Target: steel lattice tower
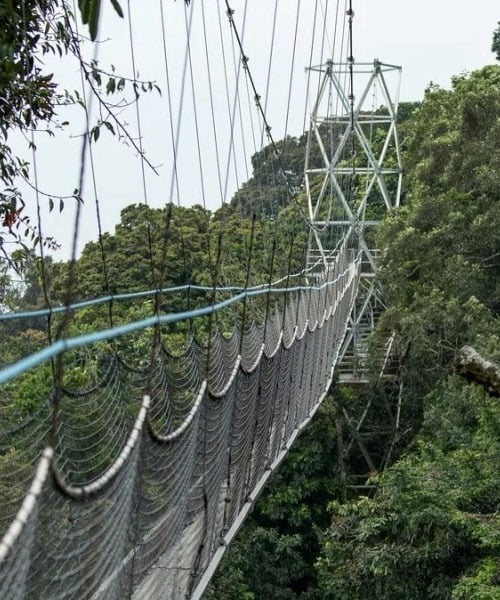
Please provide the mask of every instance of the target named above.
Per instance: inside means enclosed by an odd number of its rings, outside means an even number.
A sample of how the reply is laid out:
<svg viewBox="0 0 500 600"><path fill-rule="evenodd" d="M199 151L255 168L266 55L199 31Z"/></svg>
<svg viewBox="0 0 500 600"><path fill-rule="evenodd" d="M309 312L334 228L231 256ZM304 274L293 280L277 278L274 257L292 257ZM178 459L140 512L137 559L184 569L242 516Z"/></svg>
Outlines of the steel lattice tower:
<svg viewBox="0 0 500 600"><path fill-rule="evenodd" d="M401 67L383 63L376 59L371 63L356 63L351 55L346 62L330 62L310 68L319 74L318 93L311 112L305 163L305 186L307 195L310 224L308 259L311 276L332 262L340 245L346 239L361 262L360 290L340 357L351 377L359 380L366 354L365 342L383 305L376 280L379 253L375 243L374 228L385 214L399 205L402 179L402 166L397 128L397 114Z"/></svg>

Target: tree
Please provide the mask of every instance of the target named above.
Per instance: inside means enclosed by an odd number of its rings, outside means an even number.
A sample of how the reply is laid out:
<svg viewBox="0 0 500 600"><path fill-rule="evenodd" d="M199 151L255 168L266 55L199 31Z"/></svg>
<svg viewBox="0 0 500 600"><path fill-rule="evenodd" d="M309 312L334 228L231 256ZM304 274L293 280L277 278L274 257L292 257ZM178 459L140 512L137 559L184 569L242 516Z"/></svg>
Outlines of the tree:
<svg viewBox="0 0 500 600"><path fill-rule="evenodd" d="M496 59L500 61L500 22L498 22L498 25L496 29L493 34L492 46L491 48L492 52L496 54Z"/></svg>
<svg viewBox="0 0 500 600"><path fill-rule="evenodd" d="M106 95L123 92L127 85L133 94L131 102L135 102L140 93L160 89L152 83L118 76L113 69L102 70L95 60L87 61L81 53L81 39L75 30L71 5L65 0L0 0L0 47L3 51L0 66L0 186L0 251L10 267L16 269L20 263L12 260L3 243L7 236L16 242L16 248L29 253L32 248L46 246L49 251L58 247L56 240L42 234L31 215L25 214L25 205L19 187L19 180L24 180L35 189L35 183L30 180L30 163L16 153L10 144L10 138L16 131L26 139L29 151L36 151L32 131L43 131L49 135L55 135L55 131L71 125L58 116L60 105L77 104L85 108L83 100L78 93L61 89L52 72L47 72L44 62L45 55L63 56L69 54L75 57L91 90L96 97L102 110L96 124L89 124L89 141L97 142L102 127L113 134L119 131L137 151L137 144L128 134L125 124L119 120L115 104L106 100ZM100 0L80 0L79 5L84 22L88 22L94 40L97 30ZM119 15L123 15L117 0L110 0ZM82 200L77 189L70 197L78 203ZM48 203L52 211L55 198L48 198ZM61 211L65 201L60 197L59 204Z"/></svg>
<svg viewBox="0 0 500 600"><path fill-rule="evenodd" d="M495 327L495 316L499 313L500 240L498 236L498 224L500 220L500 178L496 166L500 160L500 127L497 116L500 111L500 67L488 66L467 76L455 77L452 91L431 87L427 92L422 106L416 110L405 140L406 188L407 206L387 218L380 230L379 244L386 249L381 275L383 285L390 307L384 318L386 326L398 330L406 350L407 375L427 385L420 392L429 391L438 376L448 371L458 348Z"/></svg>
<svg viewBox="0 0 500 600"><path fill-rule="evenodd" d="M500 221L500 181L496 165L499 159L500 68L491 66L453 80L452 91L431 87L408 125L405 139L406 207L385 219L379 239L386 252L381 276L390 305L383 318L382 327L397 330L403 350L404 401L412 403L420 431L402 458L372 481L377 485L376 494L346 503L332 502L332 519L318 564L321 598L437 599L494 598L499 596L500 571L498 510L500 481L496 466L500 458L499 436L500 412L498 401L487 394L481 386L466 384L453 373L454 359L463 343L474 342L483 356L496 360L500 336L498 278L500 273L498 225Z"/></svg>
<svg viewBox="0 0 500 600"><path fill-rule="evenodd" d="M373 498L364 497L346 504L331 503L332 523L326 535L322 555L318 563L321 597L351 600L368 598L422 600L428 598L443 599L496 598L500 590L499 518L497 513L500 479L496 466L500 457L499 436L500 408L496 399L489 398L479 386L465 385L455 375L441 384L426 398L426 415L421 433L412 451L376 479L378 490Z"/></svg>
<svg viewBox="0 0 500 600"><path fill-rule="evenodd" d="M21 236L15 234L16 228L21 222L34 238L40 235L30 221L29 216L23 215L24 204L15 182L19 177L27 179L29 175L29 166L27 162L15 155L8 141L9 134L15 130L28 133L42 124L52 122L56 114L56 104L63 100L51 73L45 73L39 63L39 56L51 53L61 55L69 51L72 41L68 24L68 13L64 13L64 0L26 0L0 3L0 17L2 24L0 31L0 45L2 49L2 60L0 64L0 89L2 100L0 107L0 181L4 187L0 191L0 220L3 227L20 242ZM0 248L8 259L2 244L4 233L0 238Z"/></svg>

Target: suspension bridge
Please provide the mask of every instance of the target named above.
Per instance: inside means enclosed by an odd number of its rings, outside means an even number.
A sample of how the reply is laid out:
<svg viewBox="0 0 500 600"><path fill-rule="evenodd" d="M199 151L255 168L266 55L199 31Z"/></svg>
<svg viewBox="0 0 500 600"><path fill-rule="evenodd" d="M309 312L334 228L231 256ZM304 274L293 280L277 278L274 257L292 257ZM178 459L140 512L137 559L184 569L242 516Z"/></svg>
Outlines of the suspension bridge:
<svg viewBox="0 0 500 600"><path fill-rule="evenodd" d="M252 282L256 215L248 235L243 285L221 285L223 235L211 246L213 283L190 281L177 287L164 287L168 238L160 258L153 256L149 229L153 290L112 294L103 251L104 295L85 300L73 297L76 243L69 266L67 303L21 312L0 313L0 324L21 330L43 322L50 343L0 370L0 382L4 391L0 406L0 598L58 598L200 598L228 546L256 502L257 497L328 393L337 371L345 381L363 381L367 373L366 354L367 337L384 305L376 278L378 259L373 232L378 221L399 203L402 170L396 124L400 68L380 61L361 63L353 59L353 11L350 2L340 2L330 11L317 1L307 74L308 119L304 118L305 149L300 183L291 180L286 151L273 136L266 110L267 92L260 92L245 45L244 23L228 3L217 2L225 8L226 53L233 55L232 69L225 62L226 98L229 126L227 141L220 138L214 113L215 89L209 88L214 149L220 164L227 155L226 173L217 168L223 206L231 164L236 169L237 134L245 135L245 117L256 151L266 143L273 158L270 179L280 184L285 206L296 206L296 218L308 244L299 271L276 272L277 255L291 253L289 247L279 247L281 222L273 209L264 215L274 235L264 284ZM74 331L78 313L90 309L104 309L108 324L93 330ZM204 13L203 2L192 1L186 9L186 48L184 77L191 69L190 26L193 15ZM180 132L170 109L172 156L171 199L181 175L176 165ZM151 314L129 322L119 322L119 305L146 302ZM291 36L291 77L295 73L295 43L303 14L297 1L295 36ZM94 161L85 135L80 174ZM162 310L174 296L185 304L182 312ZM168 344L173 331L185 332L181 347ZM208 60L208 46L202 47L209 77L215 67ZM385 366L393 346L391 337L382 352ZM145 158L139 134L139 160L144 174ZM286 113L293 110L291 78ZM44 388L33 395L32 384L44 380ZM200 138L195 137L202 179ZM197 137L200 129L195 108L193 118ZM74 239L81 224L76 210ZM137 101L137 125L140 133L141 111ZM275 30L268 56L271 65ZM92 130L87 110L87 132ZM166 228L175 229L175 218Z"/></svg>

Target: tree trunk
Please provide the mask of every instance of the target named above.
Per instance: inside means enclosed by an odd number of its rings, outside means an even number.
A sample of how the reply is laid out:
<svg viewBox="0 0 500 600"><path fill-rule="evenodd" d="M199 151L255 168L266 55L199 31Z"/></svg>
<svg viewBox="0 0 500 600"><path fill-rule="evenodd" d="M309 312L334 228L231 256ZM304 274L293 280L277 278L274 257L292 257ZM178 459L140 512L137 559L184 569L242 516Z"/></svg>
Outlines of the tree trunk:
<svg viewBox="0 0 500 600"><path fill-rule="evenodd" d="M459 352L456 361L456 371L470 381L475 382L483 386L491 395L500 396L500 364L487 359L480 354L471 346L463 346Z"/></svg>

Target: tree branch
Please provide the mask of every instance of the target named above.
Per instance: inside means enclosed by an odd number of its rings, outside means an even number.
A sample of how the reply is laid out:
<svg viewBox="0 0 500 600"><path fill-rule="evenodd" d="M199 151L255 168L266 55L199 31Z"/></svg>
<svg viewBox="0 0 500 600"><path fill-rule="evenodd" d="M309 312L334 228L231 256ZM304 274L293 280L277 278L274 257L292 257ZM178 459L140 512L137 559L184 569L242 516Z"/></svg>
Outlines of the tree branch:
<svg viewBox="0 0 500 600"><path fill-rule="evenodd" d="M459 352L455 364L456 371L461 375L470 381L480 384L493 396L500 396L500 364L485 358L480 354L471 346L463 346Z"/></svg>

